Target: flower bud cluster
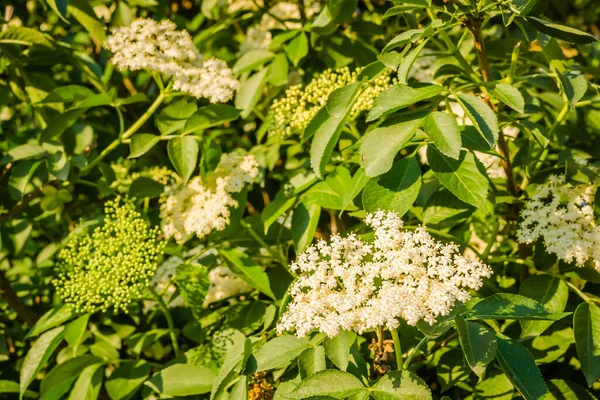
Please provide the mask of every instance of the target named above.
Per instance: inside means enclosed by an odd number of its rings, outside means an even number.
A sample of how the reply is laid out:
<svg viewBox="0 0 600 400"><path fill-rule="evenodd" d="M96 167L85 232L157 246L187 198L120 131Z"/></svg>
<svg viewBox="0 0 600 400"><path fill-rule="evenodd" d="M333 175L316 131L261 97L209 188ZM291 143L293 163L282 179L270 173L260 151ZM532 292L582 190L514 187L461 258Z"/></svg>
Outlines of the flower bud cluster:
<svg viewBox="0 0 600 400"><path fill-rule="evenodd" d="M326 103L329 96L334 90L355 82L360 74L362 67L352 71L346 66L335 70L328 69L318 75L304 88L300 85L292 86L286 90L284 97L276 100L272 104L270 112L272 123L269 134L281 137L285 137L295 134L301 134L315 115ZM352 109L350 118L355 119L361 112L371 108L375 99L394 82L388 73L380 75L370 82L366 88L362 91Z"/></svg>
<svg viewBox="0 0 600 400"><path fill-rule="evenodd" d="M161 199L161 215L163 232L167 238L174 237L177 243L183 243L194 235L201 239L214 230L223 230L230 223L230 208L239 205L231 194L241 192L245 186L256 181L259 173L258 163L255 157L251 155L240 155L236 153L223 154L217 168L204 178L198 177L193 178L187 185L177 184L167 188L166 192Z"/></svg>
<svg viewBox="0 0 600 400"><path fill-rule="evenodd" d="M404 230L402 221L395 212L378 211L367 215L366 224L374 230L374 241L369 243L352 234L344 238L334 234L329 243L322 240L308 249L290 268L299 275L290 288L292 300L277 327L278 332L295 330L297 336L302 337L315 329L332 337L342 330L351 330L359 333L379 327L395 330L402 319L412 326L423 320L432 325L438 316L448 314L456 302L466 302L470 297L467 289L478 290L482 285L482 278L491 276L492 269L479 261L471 261L459 254L459 248L454 244L443 244L434 240L422 227L413 232Z"/></svg>
<svg viewBox="0 0 600 400"><path fill-rule="evenodd" d="M233 73L222 60L214 59L204 61L187 31L179 31L174 23L168 20L163 20L159 22L149 19L139 18L126 27L117 28L106 40L105 45L107 49L113 53L112 61L119 69L146 70L162 74L165 78L172 78L173 88L189 94L198 98L208 98L212 103L225 102L231 99L235 90L239 89L239 82L234 78Z"/></svg>
<svg viewBox="0 0 600 400"><path fill-rule="evenodd" d="M597 270L600 271L600 228L595 223L593 204L597 186L593 184L573 185L567 183L564 176L550 176L547 182L537 187L536 191L530 200L526 202L521 215L522 220L517 233L519 242L528 244L533 242L539 238L543 238L547 253L555 254L560 260L582 267L586 262L591 261Z"/></svg>
<svg viewBox="0 0 600 400"><path fill-rule="evenodd" d="M90 234L72 237L57 255L57 277L52 281L58 293L65 303L73 305L78 312L91 312L98 309L105 311L111 309L115 312L126 309L131 302L141 298L156 270L165 245L164 241L156 240L160 232L158 228L149 228L131 200L122 201L119 197L112 201L108 201L105 206L105 217L103 225L97 228Z"/></svg>

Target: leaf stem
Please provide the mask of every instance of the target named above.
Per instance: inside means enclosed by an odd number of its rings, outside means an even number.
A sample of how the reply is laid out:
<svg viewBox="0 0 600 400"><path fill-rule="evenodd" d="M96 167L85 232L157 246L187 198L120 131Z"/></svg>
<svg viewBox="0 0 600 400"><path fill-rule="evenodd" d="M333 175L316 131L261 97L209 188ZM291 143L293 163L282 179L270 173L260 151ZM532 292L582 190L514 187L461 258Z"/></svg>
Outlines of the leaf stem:
<svg viewBox="0 0 600 400"><path fill-rule="evenodd" d="M402 359L402 351L401 344L397 329L391 329L390 331L393 339L394 345L394 349L397 367L397 370L401 370L404 369L404 365Z"/></svg>
<svg viewBox="0 0 600 400"><path fill-rule="evenodd" d="M175 355L177 358L180 354L180 351L175 328L172 316L164 300L153 288L149 286L148 290L156 300L167 321L169 329L169 333L172 343Z"/></svg>
<svg viewBox="0 0 600 400"><path fill-rule="evenodd" d="M132 136L151 116L165 99L166 95L165 91L161 91L158 96L142 116L121 135L111 143L93 160L85 167L81 171L79 176L83 177L86 175L100 162L111 152L125 140Z"/></svg>

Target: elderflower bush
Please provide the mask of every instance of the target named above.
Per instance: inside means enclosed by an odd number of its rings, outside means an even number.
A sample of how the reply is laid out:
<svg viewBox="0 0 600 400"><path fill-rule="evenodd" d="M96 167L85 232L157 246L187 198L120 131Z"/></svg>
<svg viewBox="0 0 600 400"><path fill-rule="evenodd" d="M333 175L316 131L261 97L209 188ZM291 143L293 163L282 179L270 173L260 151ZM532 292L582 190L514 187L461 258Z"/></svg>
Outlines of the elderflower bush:
<svg viewBox="0 0 600 400"><path fill-rule="evenodd" d="M257 1L236 0L98 1L47 1L15 0L0 7L0 244L0 398L81 399L358 399L595 399L600 397L600 250L598 193L600 156L596 146L600 132L598 5L592 1L563 2L539 0Z"/></svg>

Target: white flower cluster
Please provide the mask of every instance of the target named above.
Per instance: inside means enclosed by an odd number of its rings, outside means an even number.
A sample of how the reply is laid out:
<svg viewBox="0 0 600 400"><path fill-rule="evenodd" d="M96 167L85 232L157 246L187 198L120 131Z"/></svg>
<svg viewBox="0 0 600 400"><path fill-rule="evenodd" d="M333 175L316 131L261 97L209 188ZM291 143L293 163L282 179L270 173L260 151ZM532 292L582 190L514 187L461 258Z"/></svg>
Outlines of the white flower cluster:
<svg viewBox="0 0 600 400"><path fill-rule="evenodd" d="M240 192L246 184L254 182L258 176L259 171L257 159L251 155L240 155L236 153L223 154L216 170L210 173L204 180L200 177L193 178L187 185L179 184L168 188L161 199L161 215L163 232L167 238L174 237L178 243L183 243L193 235L202 238L214 230L222 230L230 223L230 207L237 207L237 201L232 197L232 193Z"/></svg>
<svg viewBox="0 0 600 400"><path fill-rule="evenodd" d="M149 19L140 18L135 20L128 26L115 29L112 35L107 38L105 44L106 48L113 53L112 62L122 70L128 69L137 70L143 69L159 73L168 78L172 78L173 88L200 98L205 97L214 103L227 101L231 99L235 90L239 89L239 82L234 78L232 70L221 60L215 59L204 61L187 31L178 31L175 24L167 19L159 22Z"/></svg>
<svg viewBox="0 0 600 400"><path fill-rule="evenodd" d="M214 302L232 297L239 294L251 291L253 288L235 274L228 268L224 266L218 266L212 269L211 269L208 275L210 286L204 301L204 305L205 307Z"/></svg>
<svg viewBox="0 0 600 400"><path fill-rule="evenodd" d="M583 266L588 260L592 261L596 269L600 272L600 228L595 223L593 207L594 197L597 187L591 184L573 186L565 181L565 176L550 176L547 183L540 185L531 199L526 203L521 215L523 220L517 233L519 242L529 244L541 237L544 241L547 251L556 255L560 259L568 263L574 262L578 266Z"/></svg>
<svg viewBox="0 0 600 400"><path fill-rule="evenodd" d="M366 223L374 229L374 243L368 243L351 234L344 238L334 234L330 243L323 241L310 247L290 268L299 275L289 291L293 299L277 327L278 332L295 330L297 336L302 337L314 329L333 337L341 330L352 330L359 333L382 326L388 329L396 329L400 318L412 326L423 320L431 324L441 315L447 315L457 301L464 302L470 298L468 289L479 289L482 285L482 277L491 277L492 269L479 261L471 261L460 255L456 245L437 242L421 227L413 232L402 230L403 223L396 213L379 211L367 216Z"/></svg>

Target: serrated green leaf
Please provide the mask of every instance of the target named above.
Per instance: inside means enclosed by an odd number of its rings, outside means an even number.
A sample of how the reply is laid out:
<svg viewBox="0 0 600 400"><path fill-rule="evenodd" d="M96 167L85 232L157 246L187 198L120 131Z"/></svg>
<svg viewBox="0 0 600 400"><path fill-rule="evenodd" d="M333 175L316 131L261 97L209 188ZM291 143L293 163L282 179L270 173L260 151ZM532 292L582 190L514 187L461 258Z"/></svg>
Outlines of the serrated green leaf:
<svg viewBox="0 0 600 400"><path fill-rule="evenodd" d="M484 168L472 153L462 150L458 160L451 159L440 153L435 146L429 144L427 154L429 163L437 179L458 198L463 201L478 208L485 208L489 187L489 183Z"/></svg>
<svg viewBox="0 0 600 400"><path fill-rule="evenodd" d="M243 73L254 70L262 66L266 63L271 60L275 57L274 53L270 51L261 49L254 49L242 55L236 62L232 68L233 73L238 76Z"/></svg>
<svg viewBox="0 0 600 400"><path fill-rule="evenodd" d="M502 83L496 85L492 91L492 95L512 109L522 114L524 113L525 101L522 95L518 89L511 85Z"/></svg>
<svg viewBox="0 0 600 400"><path fill-rule="evenodd" d="M236 108L242 110L240 114L242 118L248 117L251 113L254 107L258 102L262 94L263 89L268 80L268 68L263 68L250 77L242 81L239 89L236 95L234 102Z"/></svg>
<svg viewBox="0 0 600 400"><path fill-rule="evenodd" d="M298 367L301 377L305 379L310 376L319 371L325 370L326 366L325 351L323 347L319 345L315 347L311 347L303 351L298 358Z"/></svg>
<svg viewBox="0 0 600 400"><path fill-rule="evenodd" d="M27 353L23 362L20 373L20 397L22 398L25 391L35 378L37 374L45 365L54 351L63 339L64 330L64 326L59 326L44 333L36 340Z"/></svg>
<svg viewBox="0 0 600 400"><path fill-rule="evenodd" d="M64 335L65 340L73 350L73 356L77 355L77 349L84 339L87 326L91 314L89 313L83 315L75 320L66 325Z"/></svg>
<svg viewBox="0 0 600 400"><path fill-rule="evenodd" d="M529 17L525 19L538 30L552 37L576 44L589 44L598 40L592 35L583 31L567 26L555 23L534 17Z"/></svg>
<svg viewBox="0 0 600 400"><path fill-rule="evenodd" d="M480 324L466 321L459 314L455 319L457 330L459 334L459 340L467 362L476 375L482 377L488 364L493 361L496 356L497 345L495 333L491 330Z"/></svg>
<svg viewBox="0 0 600 400"><path fill-rule="evenodd" d="M337 370L324 370L316 373L306 379L302 380L296 388L290 393L286 395L287 398L299 400L311 397L318 397L326 396L330 398L343 399L359 393L366 390L360 380L351 374Z"/></svg>
<svg viewBox="0 0 600 400"><path fill-rule="evenodd" d="M151 365L143 360L131 361L124 362L112 372L105 385L106 390L111 400L128 400L136 393L149 376L151 369Z"/></svg>
<svg viewBox="0 0 600 400"><path fill-rule="evenodd" d="M215 380L215 376L211 370L203 366L199 366L186 364L175 364L161 370L155 374L147 381L144 384L159 394L170 396L186 396L210 393Z"/></svg>
<svg viewBox="0 0 600 400"><path fill-rule="evenodd" d="M519 320L523 319L528 320L550 320L552 321L562 319L571 313L554 313L546 309L543 305L536 301L527 297L519 295L506 293L499 293L490 296L482 300L473 306L467 315L467 319L514 319Z"/></svg>
<svg viewBox="0 0 600 400"><path fill-rule="evenodd" d="M471 121L478 131L481 134L491 147L495 146L499 133L498 120L496 115L492 109L482 100L477 96L469 94L460 94L458 97L459 102L466 115Z"/></svg>
<svg viewBox="0 0 600 400"><path fill-rule="evenodd" d="M425 120L423 128L425 132L433 141L439 151L443 154L454 159L458 159L459 157L462 145L461 133L458 125L454 117L447 113L434 111Z"/></svg>
<svg viewBox="0 0 600 400"><path fill-rule="evenodd" d="M95 400L97 399L102 385L104 372L103 369L103 363L96 363L85 367L81 372L74 385L67 400Z"/></svg>
<svg viewBox="0 0 600 400"><path fill-rule="evenodd" d="M224 104L209 104L209 105L201 107L191 116L187 120L183 129L183 134L187 134L206 129L215 126L223 125L223 123L235 120L239 117L241 112L237 108Z"/></svg>
<svg viewBox="0 0 600 400"><path fill-rule="evenodd" d="M257 364L257 372L285 367L298 357L304 350L310 347L309 343L305 340L291 335L283 335L272 339L265 344L253 353Z"/></svg>
<svg viewBox="0 0 600 400"><path fill-rule="evenodd" d="M187 182L193 173L198 163L198 159L199 145L195 138L187 136L174 137L168 141L167 148L169 158L180 176L184 182Z"/></svg>
<svg viewBox="0 0 600 400"><path fill-rule="evenodd" d="M594 304L590 303L581 303L577 308L573 317L573 324L577 353L581 366L583 372L590 387L600 376L600 308Z"/></svg>
<svg viewBox="0 0 600 400"><path fill-rule="evenodd" d="M525 280L519 289L519 294L537 301L551 312L558 313L563 312L566 306L569 294L568 287L565 282L560 279L546 275L534 275ZM521 338L535 337L543 333L553 322L551 321L521 321L522 331Z"/></svg>
<svg viewBox="0 0 600 400"><path fill-rule="evenodd" d="M506 375L521 394L527 400L537 400L547 398L549 391L539 370L532 355L519 343L513 340L509 340L498 338L498 344L497 359Z"/></svg>
<svg viewBox="0 0 600 400"><path fill-rule="evenodd" d="M90 34L93 37L101 44L103 44L106 38L105 27L103 23L99 21L93 9L87 0L69 0L68 3L67 10Z"/></svg>
<svg viewBox="0 0 600 400"><path fill-rule="evenodd" d="M324 342L325 353L330 360L341 370L346 371L350 358L350 348L356 339L356 333L349 331L342 331L332 338L326 338Z"/></svg>
<svg viewBox="0 0 600 400"><path fill-rule="evenodd" d="M160 136L157 135L141 133L142 134L136 134L131 137L129 145L130 145L130 153L129 158L135 158L140 156L144 154L154 147L160 140Z"/></svg>
<svg viewBox="0 0 600 400"><path fill-rule="evenodd" d="M395 211L400 217L408 212L417 198L421 187L421 171L418 163L414 157L408 157L396 162L388 172L376 178L370 180L364 188L362 198L363 206L367 212L374 212L380 210L386 210Z"/></svg>
<svg viewBox="0 0 600 400"><path fill-rule="evenodd" d="M405 370L403 371L394 371L384 375L377 382L371 389L373 397L378 400L432 400L431 392L425 383L417 375L410 371Z"/></svg>
<svg viewBox="0 0 600 400"><path fill-rule="evenodd" d="M423 120L424 115L421 113L404 115L386 121L376 128L370 131L362 138L360 150L361 158L361 165L365 171L366 175L370 177L375 177L387 172L392 166L395 156L414 135ZM381 145L385 142L385 146Z"/></svg>
<svg viewBox="0 0 600 400"><path fill-rule="evenodd" d="M319 220L321 209L320 205L310 202L301 202L294 210L291 229L292 238L295 248L297 254L301 254L309 247L313 240Z"/></svg>
<svg viewBox="0 0 600 400"><path fill-rule="evenodd" d="M403 85L394 85L382 93L375 99L374 104L367 117L367 121L371 121L376 119L385 114L391 113L407 107L416 103L433 98L441 94L445 90L442 86L431 84L414 84L413 86Z"/></svg>
<svg viewBox="0 0 600 400"><path fill-rule="evenodd" d="M309 46L309 42L307 37L305 33L301 31L301 33L284 46L284 50L290 60L294 66L298 66L299 62L308 54Z"/></svg>
<svg viewBox="0 0 600 400"><path fill-rule="evenodd" d="M237 274L242 279L252 286L273 299L275 299L275 296L272 292L267 274L262 267L246 254L236 249L232 249L230 250L222 250L219 252L223 257L224 260L233 272Z"/></svg>

